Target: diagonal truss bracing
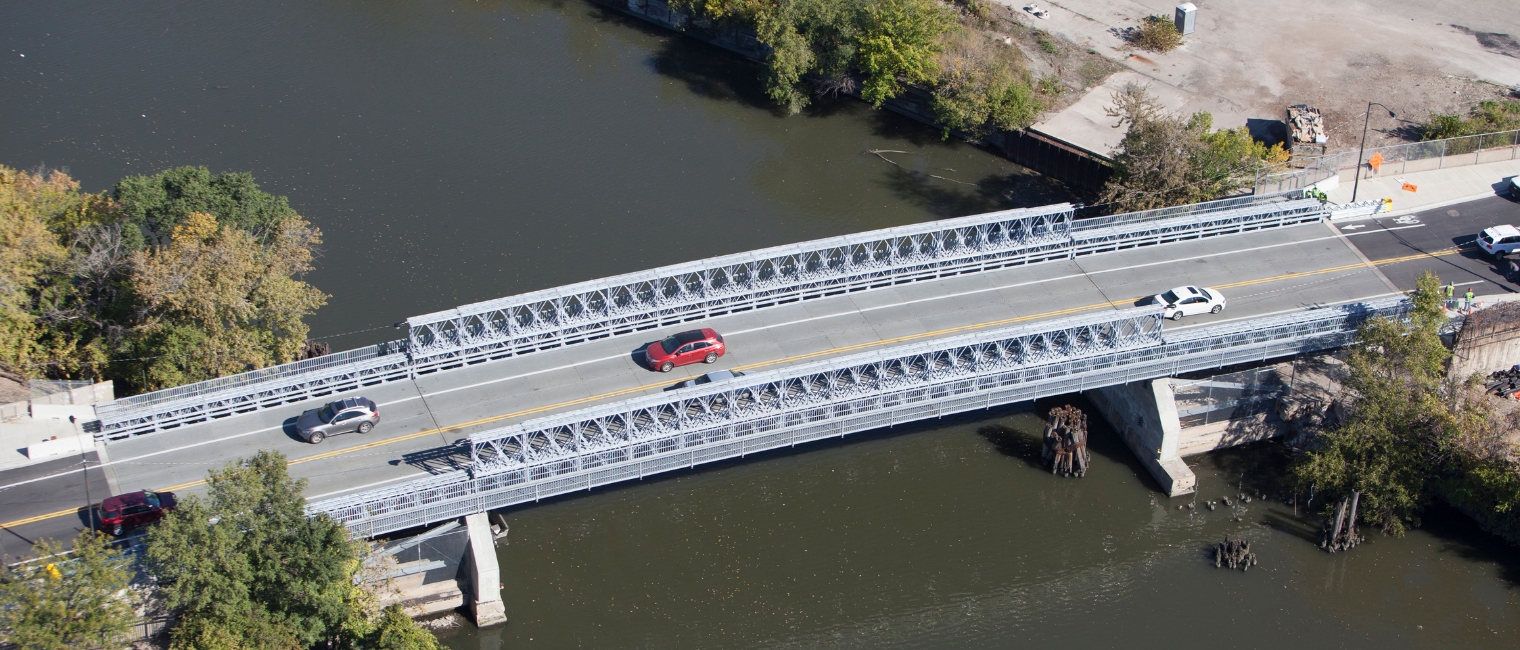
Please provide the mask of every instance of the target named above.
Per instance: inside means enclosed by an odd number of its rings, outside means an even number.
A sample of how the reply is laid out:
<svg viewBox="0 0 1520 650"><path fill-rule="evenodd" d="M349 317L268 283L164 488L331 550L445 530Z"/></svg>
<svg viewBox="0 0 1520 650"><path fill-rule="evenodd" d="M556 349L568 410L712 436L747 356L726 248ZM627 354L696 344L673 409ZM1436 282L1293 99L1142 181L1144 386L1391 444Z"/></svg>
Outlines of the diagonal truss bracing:
<svg viewBox="0 0 1520 650"><path fill-rule="evenodd" d="M126 398L97 406L97 439L117 439L357 388L377 380L386 381L651 328L795 301L931 279L1138 247L1320 221L1326 213L1319 201L1300 199L1297 193L1247 197L1119 215L1072 221L1073 206L1062 204L978 215L856 234L699 261L484 302L410 319L409 339Z"/></svg>
<svg viewBox="0 0 1520 650"><path fill-rule="evenodd" d="M489 301L408 319L410 348L420 370L483 359L505 357L592 339L835 294L1068 257L1065 245L1075 207L1068 203L1037 208L1012 210L849 235L707 259Z"/></svg>
<svg viewBox="0 0 1520 650"><path fill-rule="evenodd" d="M1408 304L1397 298L1190 329L1162 336L1160 312L1151 308L1103 313L901 347L766 372L731 381L604 405L471 435L472 469L312 504L311 511L328 513L361 535L374 535L560 494L771 449L938 416L1089 389L1340 346L1350 340L1360 322L1373 315L1403 317Z"/></svg>
<svg viewBox="0 0 1520 650"><path fill-rule="evenodd" d="M980 271L1321 220L1325 211L1317 200L1277 197L1252 197L1072 222L1073 206L1066 204L1000 212L882 230L714 258L474 304L409 319L409 347L419 372L558 347L596 338L702 319L789 302Z"/></svg>

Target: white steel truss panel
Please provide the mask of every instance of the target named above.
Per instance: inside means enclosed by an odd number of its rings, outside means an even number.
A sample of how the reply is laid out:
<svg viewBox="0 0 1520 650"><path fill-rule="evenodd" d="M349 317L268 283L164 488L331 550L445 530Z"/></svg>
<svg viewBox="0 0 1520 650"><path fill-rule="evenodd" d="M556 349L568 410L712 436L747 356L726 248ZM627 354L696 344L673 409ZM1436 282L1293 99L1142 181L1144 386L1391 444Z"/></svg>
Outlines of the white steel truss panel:
<svg viewBox="0 0 1520 650"><path fill-rule="evenodd" d="M1109 312L907 346L760 373L737 380L603 405L470 435L471 469L311 504L310 512L324 512L346 523L355 533L370 536L550 496L779 447L927 418L1123 383L1337 347L1350 341L1359 325L1372 316L1404 318L1409 304L1396 298L1186 330L1163 337L1159 309L1141 309Z"/></svg>

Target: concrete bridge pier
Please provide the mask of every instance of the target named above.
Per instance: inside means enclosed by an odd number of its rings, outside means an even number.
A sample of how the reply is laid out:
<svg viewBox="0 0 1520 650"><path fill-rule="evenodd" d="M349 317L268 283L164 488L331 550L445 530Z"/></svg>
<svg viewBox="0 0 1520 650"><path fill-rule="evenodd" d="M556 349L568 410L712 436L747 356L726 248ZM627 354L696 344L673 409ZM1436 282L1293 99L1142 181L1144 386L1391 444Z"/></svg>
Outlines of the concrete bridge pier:
<svg viewBox="0 0 1520 650"><path fill-rule="evenodd" d="M1180 457L1181 425L1170 380L1162 378L1090 390L1084 393L1122 438L1168 495L1172 497L1194 493L1196 487L1196 476Z"/></svg>
<svg viewBox="0 0 1520 650"><path fill-rule="evenodd" d="M501 582L499 566L494 547L495 540L486 513L476 513L465 517L469 542L466 560L468 564L467 573L469 579L471 609L477 626L482 628L507 623L501 596Z"/></svg>

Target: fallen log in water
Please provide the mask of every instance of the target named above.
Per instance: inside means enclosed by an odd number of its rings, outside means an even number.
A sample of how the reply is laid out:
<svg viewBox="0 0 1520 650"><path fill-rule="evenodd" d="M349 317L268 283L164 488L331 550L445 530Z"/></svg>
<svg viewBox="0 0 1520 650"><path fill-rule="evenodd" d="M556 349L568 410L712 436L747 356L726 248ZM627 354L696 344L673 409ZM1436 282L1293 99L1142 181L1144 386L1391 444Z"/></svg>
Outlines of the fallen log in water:
<svg viewBox="0 0 1520 650"><path fill-rule="evenodd" d="M1083 477L1090 462L1090 455L1086 448L1087 434L1087 419L1085 413L1070 405L1052 409L1049 413L1042 454L1042 460L1049 465L1054 475Z"/></svg>
<svg viewBox="0 0 1520 650"><path fill-rule="evenodd" d="M1223 542L1216 546L1216 552L1215 567L1219 568L1226 565L1231 569L1239 568L1244 571L1257 564L1257 558L1250 550L1250 542L1243 538L1232 539L1227 534Z"/></svg>

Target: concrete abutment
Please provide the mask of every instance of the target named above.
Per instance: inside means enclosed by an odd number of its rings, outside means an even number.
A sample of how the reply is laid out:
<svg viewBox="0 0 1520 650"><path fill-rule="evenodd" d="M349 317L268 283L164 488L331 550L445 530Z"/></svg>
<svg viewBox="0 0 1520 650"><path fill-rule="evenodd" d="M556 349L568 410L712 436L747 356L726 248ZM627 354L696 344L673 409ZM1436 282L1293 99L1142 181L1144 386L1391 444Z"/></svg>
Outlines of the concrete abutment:
<svg viewBox="0 0 1520 650"><path fill-rule="evenodd" d="M1110 424L1169 496L1179 496L1193 493L1196 487L1196 476L1179 455L1181 427L1169 378L1162 378L1084 391L1085 395Z"/></svg>
<svg viewBox="0 0 1520 650"><path fill-rule="evenodd" d="M470 608L478 628L504 624L507 620L501 595L500 567L495 552L495 539L485 512L465 516L469 544L466 556Z"/></svg>

